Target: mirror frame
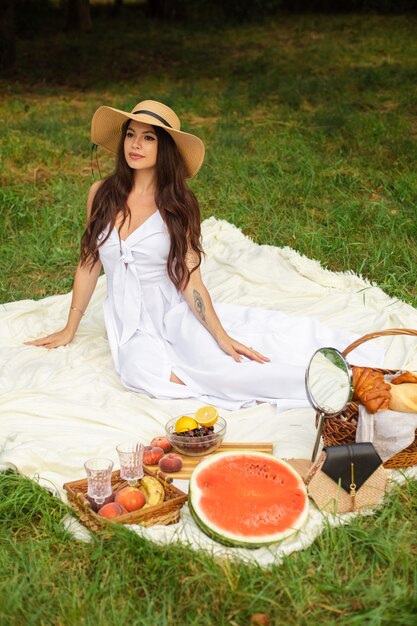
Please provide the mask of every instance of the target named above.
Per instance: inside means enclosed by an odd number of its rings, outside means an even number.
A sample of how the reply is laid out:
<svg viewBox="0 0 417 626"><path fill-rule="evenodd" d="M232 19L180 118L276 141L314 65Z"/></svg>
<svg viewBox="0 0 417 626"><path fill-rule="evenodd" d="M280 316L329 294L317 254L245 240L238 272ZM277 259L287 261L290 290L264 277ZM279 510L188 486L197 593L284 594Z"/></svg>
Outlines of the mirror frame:
<svg viewBox="0 0 417 626"><path fill-rule="evenodd" d="M341 352L335 348L326 346L316 350L310 359L305 375L305 385L307 397L311 405L319 415L319 421L317 427L317 432L311 460L313 464L316 458L320 442L324 421L325 418L333 417L341 413L352 399L354 390L353 381L353 376L351 366ZM309 375L312 362L317 353L321 352L324 350L330 350L334 353L336 353L343 363L348 377L349 389L348 397L343 407L339 411L328 413L325 409L329 407L322 407L316 403L310 390L308 382Z"/></svg>
<svg viewBox="0 0 417 626"><path fill-rule="evenodd" d="M326 417L331 417L340 414L346 407L348 403L352 400L354 388L353 385L353 376L351 366L341 352L335 348L333 348L326 346L315 351L310 360L305 373L305 385L307 397L311 405L315 410L325 414ZM330 350L334 353L336 353L343 363L348 377L349 391L348 397L343 407L339 410L331 412L327 411L328 407L323 407L318 404L314 398L310 390L308 381L310 370L314 357L324 350Z"/></svg>

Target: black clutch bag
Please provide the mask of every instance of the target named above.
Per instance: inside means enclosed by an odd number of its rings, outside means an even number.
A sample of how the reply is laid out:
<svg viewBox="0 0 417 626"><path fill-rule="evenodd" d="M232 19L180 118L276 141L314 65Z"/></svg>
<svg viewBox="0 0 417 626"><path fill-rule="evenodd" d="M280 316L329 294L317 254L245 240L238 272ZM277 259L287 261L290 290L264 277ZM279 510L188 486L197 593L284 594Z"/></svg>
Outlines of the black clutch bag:
<svg viewBox="0 0 417 626"><path fill-rule="evenodd" d="M335 513L342 513L375 506L382 500L387 488L388 476L381 459L371 442L327 446L319 458L310 469L306 482L309 495L315 502L319 509Z"/></svg>

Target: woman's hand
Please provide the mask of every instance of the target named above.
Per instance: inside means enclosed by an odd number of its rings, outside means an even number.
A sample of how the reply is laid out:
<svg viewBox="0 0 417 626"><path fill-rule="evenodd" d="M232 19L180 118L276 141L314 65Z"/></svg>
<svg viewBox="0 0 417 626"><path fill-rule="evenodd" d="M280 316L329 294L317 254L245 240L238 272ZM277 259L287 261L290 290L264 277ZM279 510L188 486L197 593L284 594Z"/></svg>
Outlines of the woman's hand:
<svg viewBox="0 0 417 626"><path fill-rule="evenodd" d="M251 360L261 363L270 362L269 358L261 354L252 348L245 345L231 338L226 332L221 323L213 306L210 295L202 281L200 267L196 271L192 263L192 256L190 254L188 267L190 271L193 270L186 286L183 290L183 294L190 308L202 324L211 334L216 340L220 348L227 354L231 356L235 361L240 362L242 356L246 357Z"/></svg>
<svg viewBox="0 0 417 626"><path fill-rule="evenodd" d="M218 340L218 345L225 353L230 355L236 361L241 362L241 356L244 356L251 360L261 363L268 362L271 360L255 350L251 347L248 347L241 343L233 339L230 336L226 335Z"/></svg>
<svg viewBox="0 0 417 626"><path fill-rule="evenodd" d="M69 344L74 338L74 333L65 327L65 328L59 331L44 337L31 341L23 342L27 345L31 345L35 346L42 347L49 349L55 348Z"/></svg>

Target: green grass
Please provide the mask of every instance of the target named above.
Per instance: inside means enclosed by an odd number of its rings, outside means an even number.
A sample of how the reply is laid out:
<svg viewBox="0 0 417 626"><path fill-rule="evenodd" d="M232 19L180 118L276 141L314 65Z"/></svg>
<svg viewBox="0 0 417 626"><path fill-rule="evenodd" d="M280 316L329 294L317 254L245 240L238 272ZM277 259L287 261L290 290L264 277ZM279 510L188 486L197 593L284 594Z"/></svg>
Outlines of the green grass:
<svg viewBox="0 0 417 626"><path fill-rule="evenodd" d="M103 103L129 109L143 97L164 100L178 111L185 129L200 135L207 145L207 161L192 185L199 198L204 217L214 215L234 223L258 242L293 248L335 270L352 270L373 280L389 293L416 306L417 253L416 106L417 41L415 17L341 16L282 16L262 24L220 27L161 24L146 20L139 9L130 8L114 23L104 11L96 13L92 35L64 35L54 23L42 25L18 45L19 62L13 74L0 80L2 132L0 151L0 266L0 303L69 291L84 222L86 193L91 182L89 127L92 112ZM72 541L59 523L66 508L40 487L13 474L0 474L0 625L45 625L104 624L249 626L251 614L267 613L271 624L414 625L417 603L416 483L409 482L391 496L388 505L372 517L357 518L348 528L328 529L311 547L267 571L211 558L183 547L157 547L120 528L108 542L98 535L90 545ZM111 162L102 151L98 156L102 173L111 172Z"/></svg>
<svg viewBox="0 0 417 626"><path fill-rule="evenodd" d="M179 112L186 128L199 134L207 144L206 164L193 184L200 200L204 216L215 215L231 221L262 244L288 245L336 270L350 269L371 279L393 295L415 304L416 260L414 208L417 200L415 165L417 158L414 79L416 68L415 17L283 16L267 24L200 30L190 26L161 25L147 20L136 10L133 23L125 16L115 25L104 15L95 17L97 36L56 34L19 43L20 62L11 81L2 81L1 111L5 129L1 149L0 175L3 186L1 210L10 242L0 244L0 258L6 270L0 289L0 301L67 290L71 283L71 269L78 255L77 242L83 226L85 195L91 181L89 146L89 124L93 111L103 103L128 108L145 96L170 102ZM98 158L105 174L112 168L104 153ZM142 42L138 47L138 26Z"/></svg>
<svg viewBox="0 0 417 626"><path fill-rule="evenodd" d="M75 543L59 523L66 510L65 506L33 482L9 473L0 475L0 623L15 626L38 624L68 625L119 624L131 623L145 626L183 625L204 626L249 625L252 614L266 613L272 624L304 625L317 624L364 625L414 625L417 607L416 584L417 540L415 530L417 482L410 481L392 493L386 505L373 516L357 518L349 526L338 529L328 527L310 548L284 559L284 563L266 570L225 560L214 560L202 552L194 552L182 546L159 547L122 528L116 529L109 540L96 535L91 543Z"/></svg>

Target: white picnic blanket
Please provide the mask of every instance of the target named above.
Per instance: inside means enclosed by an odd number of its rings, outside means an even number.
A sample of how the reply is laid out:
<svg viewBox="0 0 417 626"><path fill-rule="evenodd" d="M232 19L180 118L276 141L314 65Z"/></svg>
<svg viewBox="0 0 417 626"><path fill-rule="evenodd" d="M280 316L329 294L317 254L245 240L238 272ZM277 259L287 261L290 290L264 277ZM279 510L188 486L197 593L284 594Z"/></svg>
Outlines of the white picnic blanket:
<svg viewBox="0 0 417 626"><path fill-rule="evenodd" d="M3 467L12 467L50 487L64 498L63 483L85 477L82 463L90 457L101 456L112 458L117 468L116 444L130 437L147 444L156 435L163 434L166 421L173 416L196 409L200 405L194 400L160 401L124 389L115 373L105 334L101 304L105 296L106 284L102 276L75 340L68 346L50 351L23 345L24 340L55 331L65 323L71 294L52 296L39 301L27 300L0 305L0 462ZM281 310L291 315L310 315L332 326L343 328L361 335L378 330L401 327L417 328L417 311L409 305L391 298L376 286L350 272L336 273L323 269L319 263L302 256L292 249L257 245L229 223L211 218L203 223L204 247L208 255L201 272L214 300ZM224 414L227 420L226 441L273 441L275 455L284 458L310 458L315 436L314 411L308 407L279 413L275 407L265 404ZM324 517L312 505L306 525L298 535L277 546L255 550L230 549L213 542L198 529L184 505L179 524L131 529L156 542L180 541L222 555L254 561L263 566L279 562L282 556L310 545L323 527ZM374 340L386 349L385 367L417 369L417 340L401 336ZM188 483L178 480L177 486L185 490ZM345 523L349 516L343 516L333 524ZM354 352L349 359L354 363Z"/></svg>

